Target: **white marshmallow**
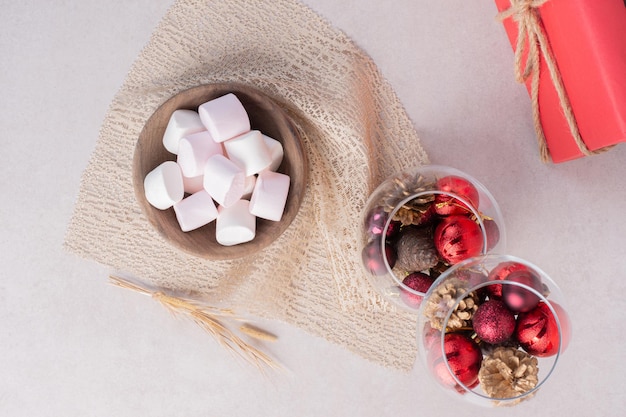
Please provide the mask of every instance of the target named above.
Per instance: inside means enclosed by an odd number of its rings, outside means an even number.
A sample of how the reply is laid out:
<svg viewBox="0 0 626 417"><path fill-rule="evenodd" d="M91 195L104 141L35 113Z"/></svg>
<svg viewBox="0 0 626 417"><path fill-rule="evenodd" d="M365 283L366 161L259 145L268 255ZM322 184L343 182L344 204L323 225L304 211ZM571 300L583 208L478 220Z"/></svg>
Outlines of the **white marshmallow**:
<svg viewBox="0 0 626 417"><path fill-rule="evenodd" d="M250 200L249 199L251 196L255 186L256 182L256 176L252 175L245 178L244 189L244 191L242 197L244 199Z"/></svg>
<svg viewBox="0 0 626 417"><path fill-rule="evenodd" d="M209 101L199 106L198 111L201 120L216 142L222 142L242 134L250 130L250 123L248 115L240 100L232 93L230 93Z"/></svg>
<svg viewBox="0 0 626 417"><path fill-rule="evenodd" d="M254 175L267 168L272 163L272 157L260 131L253 130L226 141L223 144L227 155L229 159L244 169L246 176Z"/></svg>
<svg viewBox="0 0 626 417"><path fill-rule="evenodd" d="M260 173L257 178L255 187L250 200L250 210L253 215L265 219L275 221L279 221L283 214L288 194L290 179L287 175L266 170Z"/></svg>
<svg viewBox="0 0 626 417"><path fill-rule="evenodd" d="M185 198L173 206L178 222L183 232L187 232L203 226L211 222L217 218L218 212L214 202L210 195L203 190Z"/></svg>
<svg viewBox="0 0 626 417"><path fill-rule="evenodd" d="M163 143L165 148L170 152L178 155L179 143L182 138L188 135L202 131L206 129L196 111L181 109L173 112L170 118L163 137Z"/></svg>
<svg viewBox="0 0 626 417"><path fill-rule="evenodd" d="M205 164L203 185L206 191L222 206L229 207L241 198L244 192L245 182L245 175L243 170L236 164L219 153L209 158Z"/></svg>
<svg viewBox="0 0 626 417"><path fill-rule="evenodd" d="M218 154L223 154L222 144L215 142L208 131L204 131L186 136L180 140L177 161L184 176L189 177L195 177L203 174L205 162L212 156Z"/></svg>
<svg viewBox="0 0 626 417"><path fill-rule="evenodd" d="M204 189L203 178L204 178L203 174L195 177L187 177L183 176L184 191L189 194L193 194Z"/></svg>
<svg viewBox="0 0 626 417"><path fill-rule="evenodd" d="M239 200L230 207L219 206L218 211L218 215L216 225L216 239L219 244L226 246L230 246L250 241L254 239L256 231L256 218L249 212L249 201L245 200Z"/></svg>
<svg viewBox="0 0 626 417"><path fill-rule="evenodd" d="M271 156L271 161L272 161L267 169L271 171L277 171L279 167L282 162L284 154L284 150L281 142L264 134L263 133L263 138Z"/></svg>
<svg viewBox="0 0 626 417"><path fill-rule="evenodd" d="M151 205L161 210L167 209L171 207L176 203L182 200L184 196L184 190L182 174L178 164L173 161L165 161L147 174L144 180L145 197Z"/></svg>

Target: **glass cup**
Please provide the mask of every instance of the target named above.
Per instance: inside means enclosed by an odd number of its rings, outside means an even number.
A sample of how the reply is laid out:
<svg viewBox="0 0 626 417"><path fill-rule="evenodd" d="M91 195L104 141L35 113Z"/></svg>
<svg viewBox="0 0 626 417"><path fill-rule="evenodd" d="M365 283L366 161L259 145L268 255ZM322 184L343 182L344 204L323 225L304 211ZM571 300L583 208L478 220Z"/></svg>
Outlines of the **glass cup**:
<svg viewBox="0 0 626 417"><path fill-rule="evenodd" d="M437 277L453 265L471 257L492 252L504 252L506 239L504 224L499 207L491 194L478 180L461 171L445 166L429 165L408 170L385 180L370 196L364 208L361 221L362 234L362 262L369 281L386 299L407 310L417 312L425 293Z"/></svg>
<svg viewBox="0 0 626 417"><path fill-rule="evenodd" d="M552 373L571 336L571 327L561 291L551 278L535 265L513 256L489 254L464 260L445 271L434 283L424 297L418 315L418 345L419 355L428 372L438 384L451 394L477 404L489 406L515 405L534 396Z"/></svg>

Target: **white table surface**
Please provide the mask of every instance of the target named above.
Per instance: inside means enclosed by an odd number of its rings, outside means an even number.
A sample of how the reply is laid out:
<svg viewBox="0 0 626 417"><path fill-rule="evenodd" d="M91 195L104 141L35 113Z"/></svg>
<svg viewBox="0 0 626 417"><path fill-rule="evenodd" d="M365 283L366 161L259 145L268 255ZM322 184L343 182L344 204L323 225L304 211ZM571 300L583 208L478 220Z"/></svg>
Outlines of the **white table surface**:
<svg viewBox="0 0 626 417"><path fill-rule="evenodd" d="M410 374L382 368L340 348L282 323L266 323L281 339L268 349L289 369L285 373L265 375L238 361L194 325L174 318L150 298L110 286L105 268L67 253L61 247L82 174L91 154L107 107L143 45L169 6L170 0L53 1L3 1L0 17L0 133L3 158L0 183L1 259L3 274L0 283L0 416L384 416L460 416L504 414L503 410L482 409L452 400L422 374L421 363ZM491 0L399 0L388 2L368 0L306 0L307 4L356 41L374 59L403 102L433 163L454 166L480 179L496 197L506 218L509 253L535 262L558 282L569 302L575 335L551 380L530 403L505 411L510 415L613 416L626 409L624 389L626 314L626 185L626 146L619 146L606 154L558 165L546 165L539 162L526 91L513 80L512 51Z"/></svg>

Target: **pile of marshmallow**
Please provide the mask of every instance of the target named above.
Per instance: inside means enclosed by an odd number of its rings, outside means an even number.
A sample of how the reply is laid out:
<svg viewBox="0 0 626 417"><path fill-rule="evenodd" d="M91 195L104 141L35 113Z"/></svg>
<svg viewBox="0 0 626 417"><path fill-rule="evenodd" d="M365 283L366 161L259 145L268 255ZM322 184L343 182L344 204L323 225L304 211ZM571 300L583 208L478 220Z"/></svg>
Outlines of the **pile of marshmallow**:
<svg viewBox="0 0 626 417"><path fill-rule="evenodd" d="M175 110L171 116L163 136L163 145L170 152L177 155L177 161L165 161L146 175L144 182L145 195L148 202L157 209L164 210L173 208L182 231L187 232L216 221L216 241L221 245L230 246L251 241L256 235L256 218L278 221L282 218L290 185L290 176L276 172L283 159L283 147L279 141L251 128L248 114L237 96L230 93L200 105L197 110Z"/></svg>

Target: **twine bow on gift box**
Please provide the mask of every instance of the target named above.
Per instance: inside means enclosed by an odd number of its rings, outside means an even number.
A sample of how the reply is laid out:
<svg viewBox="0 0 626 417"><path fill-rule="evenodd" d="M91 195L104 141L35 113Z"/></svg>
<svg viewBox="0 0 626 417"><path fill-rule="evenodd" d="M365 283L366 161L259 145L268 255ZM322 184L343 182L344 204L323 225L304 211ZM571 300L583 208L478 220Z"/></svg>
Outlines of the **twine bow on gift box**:
<svg viewBox="0 0 626 417"><path fill-rule="evenodd" d="M591 151L583 141L568 96L542 24L539 8L551 0L511 0L509 9L503 11L497 15L497 19L501 21L511 18L518 24L518 36L515 51L515 75L518 82L525 83L532 75L530 89L534 126L536 133L542 162L550 162L550 157L540 117L539 98L540 63L543 58L557 93L562 110L572 136L579 149L584 155L588 156L607 151L610 147ZM528 51L525 61L526 44L528 44Z"/></svg>

